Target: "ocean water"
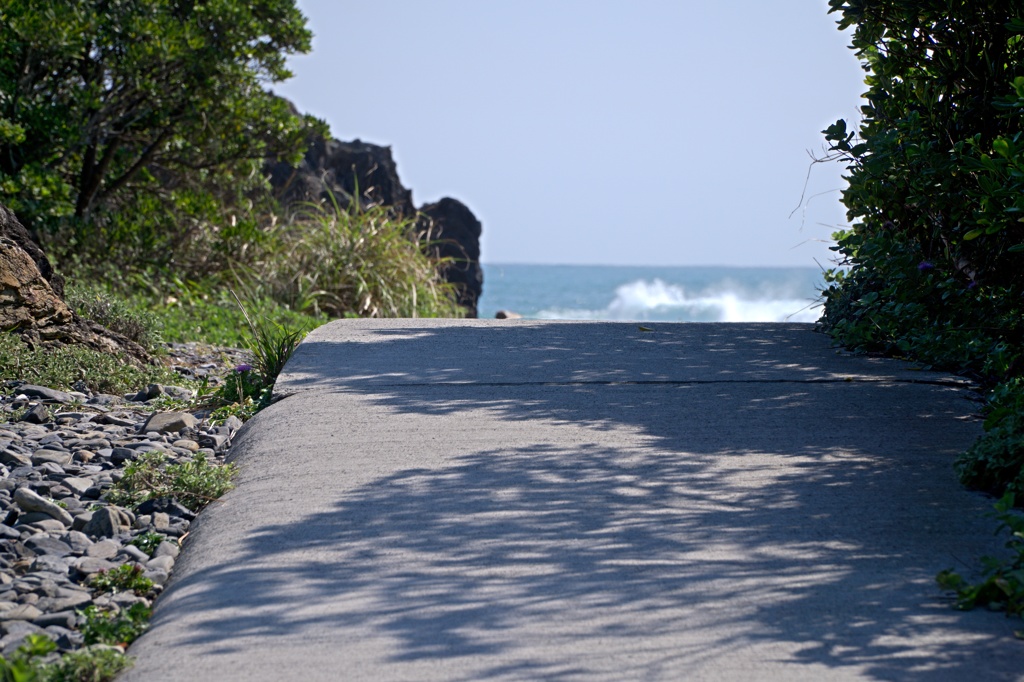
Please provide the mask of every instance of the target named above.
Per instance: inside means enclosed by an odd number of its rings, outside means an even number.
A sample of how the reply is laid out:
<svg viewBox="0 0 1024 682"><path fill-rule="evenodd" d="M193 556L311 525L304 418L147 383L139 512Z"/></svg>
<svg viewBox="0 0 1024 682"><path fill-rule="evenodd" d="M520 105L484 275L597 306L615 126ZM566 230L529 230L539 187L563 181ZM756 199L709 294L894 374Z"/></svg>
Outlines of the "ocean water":
<svg viewBox="0 0 1024 682"><path fill-rule="evenodd" d="M814 322L820 315L818 291L823 287L822 271L816 268L572 266L556 265L484 264L484 293L478 306L480 318L493 318L498 310L512 311L530 319L737 322Z"/></svg>

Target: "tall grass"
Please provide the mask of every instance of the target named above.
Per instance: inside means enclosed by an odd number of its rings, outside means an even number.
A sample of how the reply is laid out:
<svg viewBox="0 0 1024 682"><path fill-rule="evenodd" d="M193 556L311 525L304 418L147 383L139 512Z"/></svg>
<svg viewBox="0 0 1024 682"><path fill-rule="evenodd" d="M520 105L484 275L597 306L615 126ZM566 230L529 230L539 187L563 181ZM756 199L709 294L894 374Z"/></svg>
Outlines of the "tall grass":
<svg viewBox="0 0 1024 682"><path fill-rule="evenodd" d="M333 201L327 204L307 204L289 220L271 225L261 255L247 266L243 264L242 280L271 287L275 298L298 310L316 315L374 317L461 317L465 312L456 304L456 288L442 279L440 272L445 261L433 258L425 251L429 243L417 232L415 219L397 217L390 208L383 206L362 207L357 200L344 207Z"/></svg>

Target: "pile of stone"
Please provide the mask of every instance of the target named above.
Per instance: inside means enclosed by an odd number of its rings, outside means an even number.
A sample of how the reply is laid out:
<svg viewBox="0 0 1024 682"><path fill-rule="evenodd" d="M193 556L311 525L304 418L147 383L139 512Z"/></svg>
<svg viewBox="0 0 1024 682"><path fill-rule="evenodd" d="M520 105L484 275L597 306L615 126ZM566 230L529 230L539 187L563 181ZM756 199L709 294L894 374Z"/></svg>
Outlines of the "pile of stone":
<svg viewBox="0 0 1024 682"><path fill-rule="evenodd" d="M124 475L124 467L146 452L159 452L170 464L186 462L201 454L210 462L221 462L241 421L233 417L217 427L205 422L203 413L154 411L150 404L162 396L189 398L192 392L180 387L151 385L130 396L116 396L66 392L13 382L0 403L0 653L8 657L30 633L48 634L63 651L83 646L81 611L90 605L114 613L141 602L148 605L166 582L195 513L172 498L148 500L133 510L107 502L106 495ZM132 592L102 592L91 585L96 576L126 564L135 567L156 586L144 597Z"/></svg>

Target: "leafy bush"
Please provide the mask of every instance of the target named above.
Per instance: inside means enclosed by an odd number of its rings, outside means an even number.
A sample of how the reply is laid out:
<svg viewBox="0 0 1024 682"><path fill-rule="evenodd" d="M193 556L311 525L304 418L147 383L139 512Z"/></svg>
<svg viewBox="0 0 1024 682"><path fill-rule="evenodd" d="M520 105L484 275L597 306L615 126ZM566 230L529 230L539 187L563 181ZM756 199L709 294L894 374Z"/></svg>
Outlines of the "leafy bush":
<svg viewBox="0 0 1024 682"><path fill-rule="evenodd" d="M1008 492L1016 495L1016 499L1024 501L1024 378L1018 378L996 386L989 398L988 412L985 424L986 434L973 444L971 448L957 459L956 465L961 481L971 487L1001 496Z"/></svg>
<svg viewBox="0 0 1024 682"><path fill-rule="evenodd" d="M1011 512L1015 492L1024 491L1024 275L1024 7L1016 0L875 0L829 0L831 12L841 12L840 29L855 26L853 46L869 74L859 135L841 119L824 131L833 157L847 162L849 186L842 195L852 227L835 235L841 268L829 273L822 324L839 342L856 349L881 351L970 375L991 390L985 434L955 464L964 483L997 494L1010 491L997 506L1002 522L1014 532L1010 545L1017 558L1007 563L987 558L985 580L972 586L950 570L939 575L940 584L957 592L963 609L983 602L1020 614L1024 603L1024 521Z"/></svg>
<svg viewBox="0 0 1024 682"><path fill-rule="evenodd" d="M983 559L984 573L979 583L970 583L952 569L939 573L937 580L941 587L957 594L957 608L968 610L980 605L1006 611L1008 615L1024 615L1024 515L1014 510L1014 495L1008 492L996 505L996 516L1000 522L999 530L1008 529L1011 535L1005 546L1010 550L1011 558L1005 562L991 557Z"/></svg>
<svg viewBox="0 0 1024 682"><path fill-rule="evenodd" d="M853 227L835 235L841 268L829 273L822 324L840 343L856 349L886 352L971 376L988 388L1007 382L993 392L994 403L987 434L958 464L965 483L998 492L1022 480L1021 457L1015 454L1024 438L1024 419L1006 416L1020 410L1022 385L1013 379L1024 374L1024 231L1019 227L1024 210L1024 17L1024 6L1013 0L932 0L863 2L830 0L831 12L841 12L840 28L856 27L852 44L870 76L858 135L842 119L824 131L834 157L847 162L849 186L842 195Z"/></svg>

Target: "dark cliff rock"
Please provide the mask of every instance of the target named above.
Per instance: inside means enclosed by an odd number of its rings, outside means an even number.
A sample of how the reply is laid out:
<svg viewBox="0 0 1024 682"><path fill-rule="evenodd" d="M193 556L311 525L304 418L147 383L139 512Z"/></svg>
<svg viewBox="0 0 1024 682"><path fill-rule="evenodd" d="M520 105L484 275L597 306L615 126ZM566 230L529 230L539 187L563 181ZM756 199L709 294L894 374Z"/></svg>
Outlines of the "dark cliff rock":
<svg viewBox="0 0 1024 682"><path fill-rule="evenodd" d="M317 137L312 140L301 164L297 168L283 162L271 160L267 165L270 181L278 199L285 205L336 200L344 207L358 195L361 205L383 205L393 207L398 215L407 219L423 213L418 225L421 235L428 232L435 255L452 258L454 262L442 272L445 278L459 288L459 302L466 310L469 317L477 317L477 302L482 292L483 276L479 261L481 224L465 205L454 199L446 198L417 210L412 199L412 192L401 184L390 148L360 141L345 142Z"/></svg>
<svg viewBox="0 0 1024 682"><path fill-rule="evenodd" d="M366 143L360 141L344 142L333 139L316 138L311 143L300 166L294 167L282 162L269 163L270 180L278 199L284 203L331 201L332 195L341 205L346 205L358 194L363 204L393 206L401 216L411 216L415 214L411 191L403 187L398 177L396 165L392 157L390 148Z"/></svg>
<svg viewBox="0 0 1024 682"><path fill-rule="evenodd" d="M71 344L80 344L102 352L119 353L130 362L137 365L151 363L151 357L142 346L90 320L82 318L69 308L51 282L56 282L62 291L63 280L54 273L46 256L9 209L0 204L0 329L19 333L23 341L34 346L50 347Z"/></svg>
<svg viewBox="0 0 1024 682"><path fill-rule="evenodd" d="M437 202L425 205L420 210L422 217L419 226L420 233L430 245L431 250L436 257L451 259L444 273L446 279L457 286L459 291L459 304L467 309L469 317L477 317L477 305L483 283L483 273L479 262L480 256L479 242L482 231L482 225L472 212L460 201L450 198L444 198Z"/></svg>

